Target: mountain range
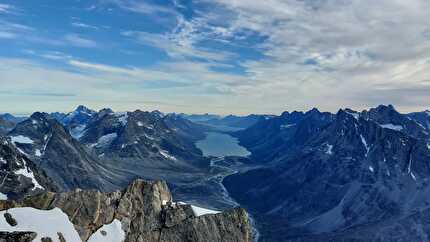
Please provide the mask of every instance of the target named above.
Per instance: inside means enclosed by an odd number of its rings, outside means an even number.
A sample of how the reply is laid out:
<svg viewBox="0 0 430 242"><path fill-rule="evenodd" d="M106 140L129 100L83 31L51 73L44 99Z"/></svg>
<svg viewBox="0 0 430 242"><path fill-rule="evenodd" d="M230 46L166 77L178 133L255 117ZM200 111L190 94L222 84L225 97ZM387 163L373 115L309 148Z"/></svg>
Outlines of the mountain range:
<svg viewBox="0 0 430 242"><path fill-rule="evenodd" d="M51 209L53 205L47 206L49 198L46 194L54 194L58 206L70 216L73 212L66 210L82 201L90 207L94 206L79 193L80 189L100 190L100 196L116 197L117 191L143 182L132 183L137 179L165 180L173 193L168 200L176 199L215 209L226 209L240 205L249 212L256 239L260 241L426 241L430 233L430 111L401 114L391 105L382 105L359 112L342 108L336 113L322 112L315 108L306 112L285 112L279 115L220 116L208 115L164 114L158 111L115 112L108 108L97 111L81 106L69 113L35 113L23 120L4 119L9 123L0 123L3 133L0 146L1 177L0 196L9 199L5 206L12 208L22 206L22 202L10 204L10 200L27 201L35 209ZM206 233L216 241L251 240L246 213L236 209L233 214L200 222L212 224L209 230L193 227L197 234L191 241L203 241L199 234ZM205 138L209 132L232 136L251 153L248 157L206 157L195 144ZM187 207L179 207L180 212L172 209L173 214L160 213L177 222L188 216ZM189 227L178 226L183 230L175 230L168 238L187 241L177 233L188 233ZM207 231L218 230L224 223L235 228L229 232L237 237L226 238L224 226L218 233ZM98 230L94 229L77 230L83 241ZM60 202L63 196L75 201L69 205ZM77 217L73 225L78 229L83 220ZM197 226L192 218L185 223ZM172 208L183 203L169 203ZM164 216L161 225L169 220ZM97 226L107 225L107 220Z"/></svg>
<svg viewBox="0 0 430 242"><path fill-rule="evenodd" d="M224 183L232 196L255 216L264 241L425 241L430 232L428 212L430 208L430 197L428 180L430 176L430 130L427 123L430 119L428 112L408 114L399 114L392 105L386 106L382 105L359 113L349 109L339 110L336 114L322 113L315 109L308 112L286 112L279 116L268 120L263 120L252 127L235 133L242 145L248 148L252 153L252 160L265 164L258 168L226 177Z"/></svg>

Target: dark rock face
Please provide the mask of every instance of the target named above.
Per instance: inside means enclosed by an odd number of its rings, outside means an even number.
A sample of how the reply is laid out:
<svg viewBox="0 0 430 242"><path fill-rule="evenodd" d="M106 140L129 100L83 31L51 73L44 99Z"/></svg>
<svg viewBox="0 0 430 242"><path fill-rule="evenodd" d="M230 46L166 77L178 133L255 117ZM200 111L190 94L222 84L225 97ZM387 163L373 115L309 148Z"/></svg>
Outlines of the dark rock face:
<svg viewBox="0 0 430 242"><path fill-rule="evenodd" d="M0 116L0 135L4 135L5 134L11 130L12 130L15 125L15 123L4 119Z"/></svg>
<svg viewBox="0 0 430 242"><path fill-rule="evenodd" d="M415 121L423 127L428 131L430 131L430 112L428 109L427 111L421 112L417 112L408 114L407 116Z"/></svg>
<svg viewBox="0 0 430 242"><path fill-rule="evenodd" d="M430 169L430 145L424 129L414 121L399 113L391 106L381 106L359 113L349 110L341 110L323 125L314 124L308 119L302 119L294 125L307 128L294 130L293 135L302 134L293 139L284 139L281 143L271 142L270 137L264 142L274 154L263 167L227 177L224 182L231 195L240 203L249 209L256 219L264 241L426 241L425 237L430 233L427 210L430 203L429 187ZM239 137L259 133L253 129L251 134L246 129ZM274 131L273 139L279 138ZM407 226L412 226L420 229L412 229ZM288 118L291 114L282 114ZM289 144L287 148L281 144Z"/></svg>
<svg viewBox="0 0 430 242"><path fill-rule="evenodd" d="M204 137L203 132L199 132L195 127L190 127L192 123L181 122L168 117L163 117L155 113L149 112L138 111L124 113L100 112L88 123L84 134L80 139L81 142L94 149L96 153L105 157L123 159L147 159L158 160L172 165L182 163L186 160L194 161L201 158L201 152L194 147L193 140ZM194 133L190 132L191 128Z"/></svg>
<svg viewBox="0 0 430 242"><path fill-rule="evenodd" d="M29 242L33 241L36 238L37 234L33 232L11 232L13 233L5 232L1 232L0 230L0 242Z"/></svg>
<svg viewBox="0 0 430 242"><path fill-rule="evenodd" d="M118 187L110 181L107 177L111 177L111 173L108 169L104 168L102 163L87 150L86 148L70 135L68 131L56 120L46 113L34 113L30 118L18 124L8 135L12 137L25 137L32 142L26 143L15 142L15 145L28 155L31 159L43 169L59 188L66 190L77 188L98 189L113 189Z"/></svg>
<svg viewBox="0 0 430 242"><path fill-rule="evenodd" d="M5 213L4 216L7 223L12 226L16 226L17 224L16 220L14 219L10 213Z"/></svg>
<svg viewBox="0 0 430 242"><path fill-rule="evenodd" d="M103 193L95 191L77 191L65 193L49 193L27 198L20 202L14 201L0 201L0 208L4 210L14 207L32 207L45 210L57 207L68 215L83 241L87 240L92 234L105 224L109 224L115 219L121 220L122 228L126 234L125 242L149 241L223 241L240 242L251 241L251 231L247 213L242 209L238 208L223 213L196 217L193 213L189 205L178 205L166 202L173 199L165 182L148 182L137 180L131 184L123 191L108 193Z"/></svg>
<svg viewBox="0 0 430 242"><path fill-rule="evenodd" d="M13 199L18 199L28 195L34 195L45 190L50 191L55 191L57 188L52 184L52 180L48 178L44 171L38 167L33 162L20 152L10 140L10 139L0 136L0 178L1 184L0 189L0 193L7 195L8 198Z"/></svg>
<svg viewBox="0 0 430 242"><path fill-rule="evenodd" d="M329 113L321 113L316 109L314 109L305 113L301 112L294 112L290 113L286 112L279 116L261 120L253 126L245 130L236 132L234 135L239 138L241 146L242 145L252 152L252 158L261 162L267 162L272 161L279 156L283 156L290 152L301 148L300 146L307 142L315 134L332 122L333 118L333 115Z"/></svg>

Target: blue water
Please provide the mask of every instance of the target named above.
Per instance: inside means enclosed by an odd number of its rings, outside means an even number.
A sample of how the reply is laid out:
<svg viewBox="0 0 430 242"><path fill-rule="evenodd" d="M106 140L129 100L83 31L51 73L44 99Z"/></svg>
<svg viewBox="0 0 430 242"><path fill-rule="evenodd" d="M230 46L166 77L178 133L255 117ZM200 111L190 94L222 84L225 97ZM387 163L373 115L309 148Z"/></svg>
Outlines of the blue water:
<svg viewBox="0 0 430 242"><path fill-rule="evenodd" d="M206 138L197 142L196 145L202 151L205 156L214 156L218 157L229 156L247 156L251 154L247 149L243 147L238 144L239 143L237 139L227 134L220 133L214 132L208 132Z"/></svg>

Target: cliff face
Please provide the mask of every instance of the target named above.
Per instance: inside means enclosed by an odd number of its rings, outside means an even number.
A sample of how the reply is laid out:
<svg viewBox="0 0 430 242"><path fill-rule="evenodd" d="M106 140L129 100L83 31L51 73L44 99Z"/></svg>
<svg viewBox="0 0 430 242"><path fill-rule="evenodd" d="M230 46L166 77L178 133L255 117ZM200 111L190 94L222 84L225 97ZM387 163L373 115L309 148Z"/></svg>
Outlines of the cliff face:
<svg viewBox="0 0 430 242"><path fill-rule="evenodd" d="M221 213L197 216L191 205L179 203L173 203L171 194L165 182L148 182L141 180L136 180L123 191L104 193L96 191L84 191L78 190L66 193L46 193L36 196L28 197L21 201L0 201L0 210L9 210L13 208L30 207L41 210L61 209L67 216L82 240L87 241L103 227L119 220L125 236L124 242L147 242L158 241L162 242L173 241L219 241L244 242L251 241L251 230L247 214L241 207Z"/></svg>

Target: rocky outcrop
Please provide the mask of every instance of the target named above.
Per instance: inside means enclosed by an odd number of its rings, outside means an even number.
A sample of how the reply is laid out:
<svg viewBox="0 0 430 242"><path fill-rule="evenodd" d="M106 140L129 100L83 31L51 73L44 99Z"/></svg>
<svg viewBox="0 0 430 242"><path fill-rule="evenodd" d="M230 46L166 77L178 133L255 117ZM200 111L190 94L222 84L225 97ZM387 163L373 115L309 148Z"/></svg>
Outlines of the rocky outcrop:
<svg viewBox="0 0 430 242"><path fill-rule="evenodd" d="M0 242L31 242L36 237L36 233L32 232L11 232L13 233L5 232L0 232Z"/></svg>
<svg viewBox="0 0 430 242"><path fill-rule="evenodd" d="M66 193L46 193L36 196L28 197L21 201L0 201L0 211L16 207L31 207L43 210L49 210L57 207L67 214L82 240L85 241L101 227L115 220L119 220L126 235L124 242L179 241L222 241L241 242L251 241L251 229L247 214L243 209L238 208L217 214L210 214L199 216L195 215L190 205L173 203L171 194L165 182L157 181L149 182L141 180L136 180L128 186L125 190L108 193L78 190Z"/></svg>

